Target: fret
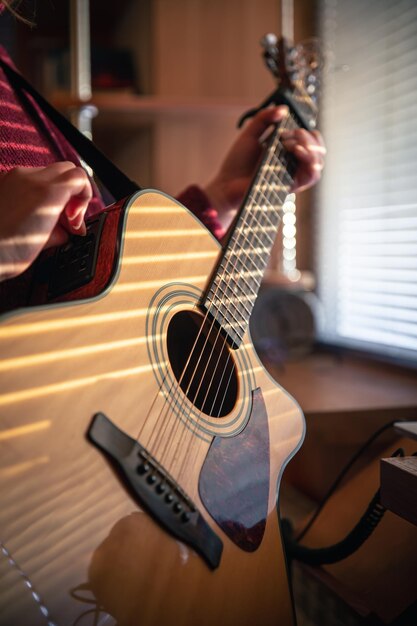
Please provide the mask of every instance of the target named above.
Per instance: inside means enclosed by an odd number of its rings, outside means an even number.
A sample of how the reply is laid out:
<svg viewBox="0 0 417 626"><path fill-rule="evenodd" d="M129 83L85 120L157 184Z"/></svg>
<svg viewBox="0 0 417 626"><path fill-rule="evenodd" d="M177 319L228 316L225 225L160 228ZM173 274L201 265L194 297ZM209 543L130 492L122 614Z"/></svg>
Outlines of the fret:
<svg viewBox="0 0 417 626"><path fill-rule="evenodd" d="M254 302L257 296L257 294L252 295L252 296L236 294L232 288L219 284L218 286L217 284L212 300L214 304L214 295L222 304L226 301L224 297L226 297L228 304L232 304L236 308L240 308L244 312L250 315ZM246 303L245 300L249 302L249 307ZM219 310L221 310L221 305L219 305Z"/></svg>
<svg viewBox="0 0 417 626"><path fill-rule="evenodd" d="M275 209L282 206L288 194L287 192L283 193L279 195L272 192L271 193L274 197L272 203L270 198L262 191L258 191L262 196L262 200L268 202L270 207L272 206ZM257 204L261 198L252 197L251 195L250 199L253 203Z"/></svg>
<svg viewBox="0 0 417 626"><path fill-rule="evenodd" d="M259 287L261 280L263 276L263 272L261 269L257 269L255 272L244 270L237 272L229 272L228 268L222 265L220 265L219 269L220 273L226 274L229 280L235 280L242 281L245 285L245 289L250 289L255 293ZM253 285L253 282L251 283L247 280L247 276L254 281L256 277L255 285L255 289L252 289Z"/></svg>
<svg viewBox="0 0 417 626"><path fill-rule="evenodd" d="M244 337L276 235L284 203L293 183L294 159L285 152L278 136L278 128L271 135L262 161L230 237L201 303L219 324L233 344L239 346Z"/></svg>
<svg viewBox="0 0 417 626"><path fill-rule="evenodd" d="M225 257L226 262L232 271L243 271L247 270L252 271L263 271L263 263L257 264L258 259L247 257L243 257L239 258L234 252L230 252L227 257Z"/></svg>
<svg viewBox="0 0 417 626"><path fill-rule="evenodd" d="M230 307L227 308L223 300L216 296L210 295L206 301L214 307L214 313L209 305L207 308L209 313L213 315L217 321L221 322L221 326L224 327L224 321L231 323L231 318L233 318L234 329L236 333L243 337L246 329L246 326L243 319L235 309Z"/></svg>
<svg viewBox="0 0 417 626"><path fill-rule="evenodd" d="M278 217L283 203L278 206L274 206L273 204L267 205L256 205L256 207L254 203L253 213L259 213L267 218L268 218L269 213L270 214L274 216L278 214ZM270 221L267 223L272 224Z"/></svg>
<svg viewBox="0 0 417 626"><path fill-rule="evenodd" d="M244 259L251 263L255 263L254 262L253 258L249 257L246 250L242 249L238 249L240 250L234 250L230 252L229 258L232 258L238 260ZM252 247L250 252L254 255L259 256L265 249L265 247Z"/></svg>
<svg viewBox="0 0 417 626"><path fill-rule="evenodd" d="M260 244L260 249L268 250L270 246L273 242L273 238L272 238L265 234L265 236L261 237L249 227L247 227L236 236L237 237L233 236L231 240L232 243L236 243L238 245L243 245L248 244L253 245L255 244L259 246Z"/></svg>
<svg viewBox="0 0 417 626"><path fill-rule="evenodd" d="M213 283L215 287L222 285L221 287L223 290L228 289L232 291L235 296L237 292L240 293L240 289L239 282L242 276L238 275L239 280L235 280L233 283L233 280L236 276L236 274L229 274L230 278L227 282L223 280L217 275ZM249 292L250 296L246 295L248 293L242 294L242 298L246 298L252 296L256 298L257 292L257 288L253 289L253 285L248 284L247 288L247 292ZM230 284L233 284L233 287L230 287Z"/></svg>
<svg viewBox="0 0 417 626"><path fill-rule="evenodd" d="M271 158L275 159L276 163L272 164L273 163L263 166L263 171L268 173L275 174L280 173L282 172L285 178L287 176L285 167L281 165L276 157Z"/></svg>
<svg viewBox="0 0 417 626"><path fill-rule="evenodd" d="M255 192L260 191L264 192L265 191L276 193L278 197L277 192L281 191L285 191L287 195L286 186L282 185L276 185L268 183L260 183L262 184L255 185L254 188Z"/></svg>
<svg viewBox="0 0 417 626"><path fill-rule="evenodd" d="M271 205L268 211L264 210L259 210L252 202L248 202L248 217L246 221L246 225L250 226L252 222L256 222L256 226L260 225L262 227L271 228L276 230L279 221L280 215L280 210L282 205L280 204L279 209L277 206ZM241 225L245 222L239 221L236 226L236 229L241 227Z"/></svg>
<svg viewBox="0 0 417 626"><path fill-rule="evenodd" d="M249 213L250 219L246 222L247 226L251 226L250 222L255 222L255 227L259 227L263 229L270 230L276 230L277 225L279 221L279 211L281 207L278 210L278 207L271 208L271 216L273 219L271 220L269 215L264 211L259 211L254 205L253 209L249 204ZM243 224L240 222L237 223L236 230L240 228Z"/></svg>
<svg viewBox="0 0 417 626"><path fill-rule="evenodd" d="M275 236L276 228L273 226L266 226L261 225L257 226L246 226L238 227L235 232L238 233L239 236L253 234L258 237L258 233L265 234L268 240L272 241L274 238L269 237L268 233L272 232ZM254 214L254 218L259 225L259 222Z"/></svg>
<svg viewBox="0 0 417 626"><path fill-rule="evenodd" d="M230 282L226 283L219 278L213 283L214 287L212 290L215 293L220 290L224 294L231 298L237 297L238 300L242 301L245 307L245 301L251 302L255 300L257 296L257 291L249 287L247 292L244 295L242 292L238 282Z"/></svg>

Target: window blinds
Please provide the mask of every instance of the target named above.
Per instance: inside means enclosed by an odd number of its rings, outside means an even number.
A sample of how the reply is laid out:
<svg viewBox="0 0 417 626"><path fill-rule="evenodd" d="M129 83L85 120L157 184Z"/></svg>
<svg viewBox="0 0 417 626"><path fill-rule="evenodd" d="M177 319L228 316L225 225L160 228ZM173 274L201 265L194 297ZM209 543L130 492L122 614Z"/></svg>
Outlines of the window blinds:
<svg viewBox="0 0 417 626"><path fill-rule="evenodd" d="M326 168L319 192L318 210L317 261L318 294L323 308L322 324L319 333L322 340L392 356L417 364L417 28L417 3L413 0L367 0L321 0L321 40L324 46L327 67L324 74L321 102L321 126L328 149Z"/></svg>

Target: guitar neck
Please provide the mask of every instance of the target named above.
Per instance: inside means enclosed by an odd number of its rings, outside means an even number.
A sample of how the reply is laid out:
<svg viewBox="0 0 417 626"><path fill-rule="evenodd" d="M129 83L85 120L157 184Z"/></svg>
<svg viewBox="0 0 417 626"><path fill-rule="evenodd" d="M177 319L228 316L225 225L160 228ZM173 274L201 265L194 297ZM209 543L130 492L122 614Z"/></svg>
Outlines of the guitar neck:
<svg viewBox="0 0 417 626"><path fill-rule="evenodd" d="M221 327L233 346L240 346L247 329L250 317L270 255L280 221L282 208L286 198L292 187L296 161L285 149L279 139L283 128L277 126L269 136L260 165L233 227L223 253L202 302L203 306ZM296 127L295 121L291 118L291 129Z"/></svg>

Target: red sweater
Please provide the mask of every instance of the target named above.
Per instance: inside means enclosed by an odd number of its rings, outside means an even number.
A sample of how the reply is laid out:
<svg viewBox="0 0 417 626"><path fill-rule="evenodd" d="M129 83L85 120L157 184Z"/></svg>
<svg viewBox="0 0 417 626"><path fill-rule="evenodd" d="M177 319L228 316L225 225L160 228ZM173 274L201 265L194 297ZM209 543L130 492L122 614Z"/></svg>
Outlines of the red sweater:
<svg viewBox="0 0 417 626"><path fill-rule="evenodd" d="M28 102L21 100L9 83L0 67L0 171L7 171L15 167L42 167L57 161L71 161L80 166L80 160L72 147L50 120L45 115L28 94ZM208 198L200 188L194 185L181 192L177 199L191 210L219 240L225 234L218 220L216 210L211 207ZM97 189L93 183L94 196L87 210L87 217L95 214L105 207ZM5 49L0 44L0 56L6 63L12 63Z"/></svg>

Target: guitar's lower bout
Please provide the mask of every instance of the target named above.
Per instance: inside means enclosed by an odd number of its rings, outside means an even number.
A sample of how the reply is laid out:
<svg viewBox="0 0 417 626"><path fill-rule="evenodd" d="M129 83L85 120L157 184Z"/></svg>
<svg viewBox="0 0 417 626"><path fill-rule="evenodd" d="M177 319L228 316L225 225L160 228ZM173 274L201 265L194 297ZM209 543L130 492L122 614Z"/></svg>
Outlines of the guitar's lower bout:
<svg viewBox="0 0 417 626"><path fill-rule="evenodd" d="M264 372L247 335L238 350L216 355L226 363L233 356L233 363L227 371L235 381L223 409L212 392L209 404L201 397L196 406L178 374L184 362L170 333L184 332L185 311L196 311L221 247L188 211L163 194L141 192L128 202L120 253L111 281L100 295L83 300L8 313L0 323L0 518L0 626L46 626L48 622L62 626L170 626L237 626L291 626L293 612L276 509L278 482L286 462L301 443L304 422L297 404ZM224 545L219 567L212 571L198 553L165 530L140 508L120 483L109 463L85 437L94 414L100 412L110 417L119 430L140 441L169 472ZM249 481L263 485L263 505L254 512L250 487L234 481L241 471L239 454L232 472L224 468L215 479L206 466L201 477L213 491L200 497L199 482L205 459L219 461L232 441L243 442ZM263 536L252 552L237 545L226 527L215 522L202 502L217 518L239 492L248 497L235 535L264 519ZM253 409L259 399L251 393L260 387L264 405L258 413L269 436L250 437ZM226 498L212 506L223 488ZM192 343L196 331L190 331L185 340ZM257 539L245 532L248 543Z"/></svg>
<svg viewBox="0 0 417 626"><path fill-rule="evenodd" d="M219 566L223 546L221 541L206 522L192 501L165 469L140 443L129 437L119 429L104 415L100 413L95 415L88 432L89 439L114 460L124 477L124 481L140 505L145 507L147 512L168 532L174 537L185 542L203 557L210 568L214 569Z"/></svg>

